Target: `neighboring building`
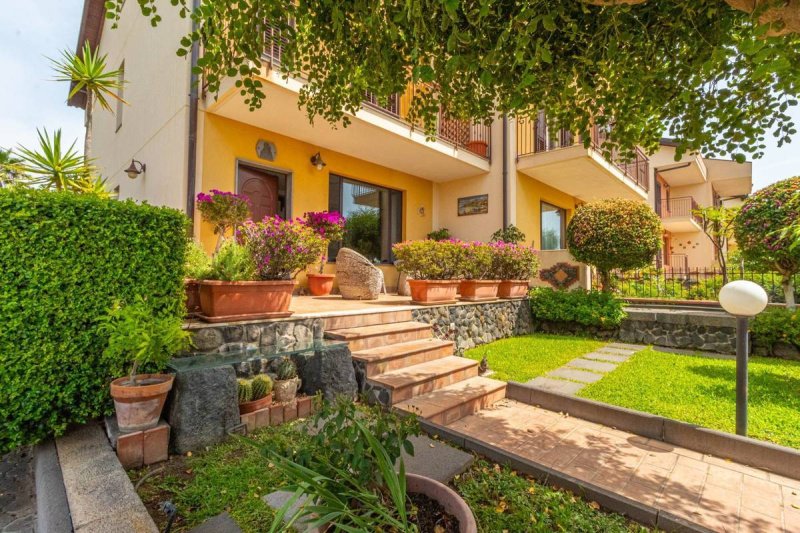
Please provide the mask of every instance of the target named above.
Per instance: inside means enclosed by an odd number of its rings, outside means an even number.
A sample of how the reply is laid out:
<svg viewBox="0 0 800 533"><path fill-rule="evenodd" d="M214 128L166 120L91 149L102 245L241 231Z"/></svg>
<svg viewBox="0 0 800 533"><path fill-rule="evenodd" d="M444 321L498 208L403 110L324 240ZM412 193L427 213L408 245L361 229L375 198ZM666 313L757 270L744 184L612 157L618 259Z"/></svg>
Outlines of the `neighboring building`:
<svg viewBox="0 0 800 533"><path fill-rule="evenodd" d="M338 210L347 217L357 213L374 221L374 238L360 251L384 265L389 288L396 284L396 273L390 263L390 244L405 239L422 239L432 230L447 226L456 238L484 240L505 224L514 224L526 234L528 243L542 249L541 258L545 268L562 261L574 262L565 249L565 226L578 204L600 198L621 197L653 202L653 165L641 152L632 163L607 162L597 150L573 144L571 134L548 131L543 113L537 120L517 123L499 117L489 127L441 117L436 141L427 141L425 135L405 120L411 91L381 105L368 95L348 128L333 128L320 119L312 126L296 101L302 81L281 79L279 47L267 51L263 75L265 97L263 107L251 112L230 79L216 95L202 93L193 100L189 59L175 54L179 37L190 31L190 20L179 17L178 10L163 9L161 23L155 28L140 14L137 2L125 3L117 30L105 19L103 0L86 0L78 44L88 40L108 57L108 66L124 68L124 97L128 103L114 114L98 109L94 118L92 158L119 196L179 208L194 216L196 236L210 249L214 241L211 228L203 225L193 207L195 194L212 189L235 190L251 196L256 218L270 213L293 218L307 211ZM147 167L137 179L129 179L125 172L134 158ZM730 171L706 163L712 176ZM84 95L78 95L69 103L82 107ZM582 269L581 282L586 285L586 273ZM658 168L670 166L659 159ZM738 170L749 174L749 165ZM594 132L597 143L602 132Z"/></svg>

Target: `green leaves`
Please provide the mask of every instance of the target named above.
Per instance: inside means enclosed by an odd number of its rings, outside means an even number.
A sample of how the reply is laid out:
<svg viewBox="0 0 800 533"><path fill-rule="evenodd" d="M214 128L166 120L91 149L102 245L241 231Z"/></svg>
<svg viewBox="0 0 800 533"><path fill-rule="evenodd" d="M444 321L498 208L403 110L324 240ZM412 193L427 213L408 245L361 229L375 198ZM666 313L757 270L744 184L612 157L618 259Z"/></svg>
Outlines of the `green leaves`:
<svg viewBox="0 0 800 533"><path fill-rule="evenodd" d="M548 288L535 288L528 294L533 317L540 320L545 320L558 323L576 323L581 325L611 329L619 325L627 315L623 308L623 303L607 292L574 290L555 290Z"/></svg>
<svg viewBox="0 0 800 533"><path fill-rule="evenodd" d="M56 130L51 137L46 129L37 130L39 145L38 149L31 149L21 146L17 150L20 161L19 166L22 172L29 176L31 184L41 187L54 189L60 191L81 189L81 183L85 189L85 179L89 177L93 169L75 148L76 140L66 149L62 149L61 130Z"/></svg>
<svg viewBox="0 0 800 533"><path fill-rule="evenodd" d="M50 59L52 65L57 74L56 81L65 81L71 83L69 98L70 98L83 91L96 100L104 110L111 111L109 99L125 102L118 94L122 86L120 70L106 71L107 55L100 56L98 51L92 49L90 44L87 40L83 46L81 55L77 55L68 50L62 51L60 60Z"/></svg>

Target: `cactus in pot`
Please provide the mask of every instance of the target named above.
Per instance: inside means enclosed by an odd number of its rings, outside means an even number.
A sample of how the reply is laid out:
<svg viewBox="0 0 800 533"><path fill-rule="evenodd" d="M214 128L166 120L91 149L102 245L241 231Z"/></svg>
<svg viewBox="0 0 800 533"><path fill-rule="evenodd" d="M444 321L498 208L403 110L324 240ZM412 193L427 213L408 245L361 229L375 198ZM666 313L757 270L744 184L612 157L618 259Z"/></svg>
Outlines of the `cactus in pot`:
<svg viewBox="0 0 800 533"><path fill-rule="evenodd" d="M241 415L261 410L269 406L272 402L271 392L273 387L273 383L270 377L266 375L259 375L250 380L242 379L238 380L239 411Z"/></svg>
<svg viewBox="0 0 800 533"><path fill-rule="evenodd" d="M276 381L274 387L274 396L277 402L288 402L294 400L300 385L300 380L297 376L297 369L293 361L289 357L284 357L276 364Z"/></svg>
<svg viewBox="0 0 800 533"><path fill-rule="evenodd" d="M253 397L253 388L250 380L240 379L237 382L238 394L238 398L239 404L246 403L252 401Z"/></svg>
<svg viewBox="0 0 800 533"><path fill-rule="evenodd" d="M273 383L270 377L262 374L255 377L251 380L250 384L252 388L252 400L258 400L265 397L271 393L273 388Z"/></svg>

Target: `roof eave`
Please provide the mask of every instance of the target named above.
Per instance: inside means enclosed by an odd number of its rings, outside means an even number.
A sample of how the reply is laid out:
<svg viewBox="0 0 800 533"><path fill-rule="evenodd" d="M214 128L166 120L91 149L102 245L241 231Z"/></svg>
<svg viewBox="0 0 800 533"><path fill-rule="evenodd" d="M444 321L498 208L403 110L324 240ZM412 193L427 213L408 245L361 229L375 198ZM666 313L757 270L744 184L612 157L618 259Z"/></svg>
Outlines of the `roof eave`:
<svg viewBox="0 0 800 533"><path fill-rule="evenodd" d="M92 49L96 49L99 44L103 28L105 16L105 5L104 0L84 0L81 22L75 53L80 54L84 43L88 41ZM84 91L80 91L67 100L68 105L85 109L86 103L86 95ZM70 84L70 92L74 86Z"/></svg>

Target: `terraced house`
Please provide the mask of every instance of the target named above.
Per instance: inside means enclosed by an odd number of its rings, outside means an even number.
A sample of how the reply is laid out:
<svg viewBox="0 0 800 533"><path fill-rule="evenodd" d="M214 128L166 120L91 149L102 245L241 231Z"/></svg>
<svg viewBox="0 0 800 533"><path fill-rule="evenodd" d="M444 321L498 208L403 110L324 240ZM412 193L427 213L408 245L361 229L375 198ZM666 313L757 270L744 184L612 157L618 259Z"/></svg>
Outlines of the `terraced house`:
<svg viewBox="0 0 800 533"><path fill-rule="evenodd" d="M569 132L548 129L545 113L528 122L499 117L490 125L473 124L440 115L435 141L406 120L413 89L381 103L368 93L348 128L337 128L318 120L312 125L296 103L303 81L281 77L281 46L267 48L262 74L266 96L263 107L251 112L231 79L214 95L192 83L190 60L174 54L179 37L190 31L190 20L180 18L176 10L165 10L159 27L153 29L134 1L124 6L118 28L112 31L101 0L86 0L79 38L107 53L110 67L124 70L124 97L129 105L119 105L114 113L97 111L93 124L93 159L120 196L183 209L196 220L195 235L210 248L214 240L212 228L202 225L194 211L195 193L215 189L239 191L251 198L256 219L272 213L291 218L308 211L335 210L349 218L362 217L365 229L354 248L383 266L389 289L398 282L391 263L391 244L405 239L423 239L430 231L445 227L461 239L486 240L497 229L513 223L525 233L528 243L541 249L542 269L560 262L574 262L565 249L565 226L579 203L618 196L648 202L665 219L665 251L659 261L666 266L712 266L714 252L691 213L692 208L748 194L751 186L751 165L707 159L693 153L676 162L669 141L652 157L639 152L633 161L608 160L594 147L602 142L603 131L594 131L589 149ZM78 94L69 104L83 107L85 96ZM581 267L579 284L587 285L587 269Z"/></svg>

